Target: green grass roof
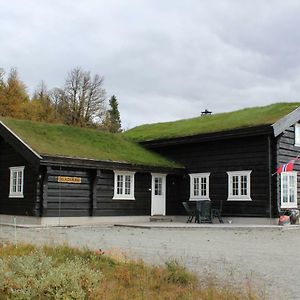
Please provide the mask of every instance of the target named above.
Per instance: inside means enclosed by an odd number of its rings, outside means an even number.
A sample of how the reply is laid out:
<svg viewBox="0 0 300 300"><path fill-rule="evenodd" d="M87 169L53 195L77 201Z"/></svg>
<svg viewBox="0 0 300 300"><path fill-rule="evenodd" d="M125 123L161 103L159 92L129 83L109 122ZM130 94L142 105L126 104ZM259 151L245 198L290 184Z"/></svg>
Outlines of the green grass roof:
<svg viewBox="0 0 300 300"><path fill-rule="evenodd" d="M276 103L268 106L248 108L231 112L215 114L170 122L141 125L125 132L123 135L135 141L147 141L181 137L218 132L242 128L273 124L280 119L300 106L300 103L294 103Z"/></svg>
<svg viewBox="0 0 300 300"><path fill-rule="evenodd" d="M0 120L25 142L34 150L41 155L70 157L77 158L85 158L103 161L123 162L140 165L163 167L179 167L179 165L155 153L145 149L136 143L128 140L121 135L113 134L94 129L81 128L58 124L52 124L42 123L25 120L20 120L4 118Z"/></svg>

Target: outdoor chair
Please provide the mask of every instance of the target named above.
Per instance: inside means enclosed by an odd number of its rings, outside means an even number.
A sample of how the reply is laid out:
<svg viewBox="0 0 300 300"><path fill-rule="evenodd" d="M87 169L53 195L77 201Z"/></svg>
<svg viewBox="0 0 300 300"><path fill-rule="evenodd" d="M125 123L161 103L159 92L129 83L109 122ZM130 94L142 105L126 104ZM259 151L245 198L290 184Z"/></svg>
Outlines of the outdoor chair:
<svg viewBox="0 0 300 300"><path fill-rule="evenodd" d="M212 208L211 213L212 211L212 218L213 218L217 217L219 221L219 223L224 223L222 218L220 209Z"/></svg>
<svg viewBox="0 0 300 300"><path fill-rule="evenodd" d="M198 223L212 223L212 214L211 205L211 201L207 200L202 200L204 201L197 201L197 209L198 213L197 220Z"/></svg>
<svg viewBox="0 0 300 300"><path fill-rule="evenodd" d="M196 211L196 209L190 207L187 202L182 202L182 204L188 216L188 219L186 223L191 223L195 217L195 223L196 221L197 216Z"/></svg>

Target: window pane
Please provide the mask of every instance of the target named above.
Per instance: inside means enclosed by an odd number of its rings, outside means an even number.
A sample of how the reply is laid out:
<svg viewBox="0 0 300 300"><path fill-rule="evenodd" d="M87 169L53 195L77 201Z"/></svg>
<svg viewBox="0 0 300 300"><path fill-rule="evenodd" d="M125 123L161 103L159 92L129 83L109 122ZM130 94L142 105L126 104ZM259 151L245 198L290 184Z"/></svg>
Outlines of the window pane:
<svg viewBox="0 0 300 300"><path fill-rule="evenodd" d="M117 175L117 194L122 195L123 193L123 175Z"/></svg>
<svg viewBox="0 0 300 300"><path fill-rule="evenodd" d="M207 178L205 177L201 177L201 196L206 196L207 194Z"/></svg>
<svg viewBox="0 0 300 300"><path fill-rule="evenodd" d="M295 175L293 174L289 174L288 187L288 194L289 202L291 203L295 203Z"/></svg>
<svg viewBox="0 0 300 300"><path fill-rule="evenodd" d="M283 178L282 176L282 201L285 203L289 202L288 201L288 176L286 174L282 174Z"/></svg>
<svg viewBox="0 0 300 300"><path fill-rule="evenodd" d="M14 170L13 175L12 190L14 193L17 192L17 172L15 171Z"/></svg>
<svg viewBox="0 0 300 300"><path fill-rule="evenodd" d="M155 185L155 195L162 195L162 178L160 177L155 177L154 181Z"/></svg>
<svg viewBox="0 0 300 300"><path fill-rule="evenodd" d="M131 176L129 175L125 175L125 195L130 195L131 183Z"/></svg>
<svg viewBox="0 0 300 300"><path fill-rule="evenodd" d="M194 196L199 196L199 178L197 177L195 178L194 179L194 188L193 190Z"/></svg>
<svg viewBox="0 0 300 300"><path fill-rule="evenodd" d="M236 196L239 195L239 176L232 176L232 195Z"/></svg>
<svg viewBox="0 0 300 300"><path fill-rule="evenodd" d="M21 171L16 172L18 173L17 176L17 192L20 192L21 194L22 190L22 180L23 174L22 176L23 172Z"/></svg>
<svg viewBox="0 0 300 300"><path fill-rule="evenodd" d="M248 177L244 175L242 176L241 177L241 195L247 195L247 187L248 189L247 185L248 187L247 181Z"/></svg>

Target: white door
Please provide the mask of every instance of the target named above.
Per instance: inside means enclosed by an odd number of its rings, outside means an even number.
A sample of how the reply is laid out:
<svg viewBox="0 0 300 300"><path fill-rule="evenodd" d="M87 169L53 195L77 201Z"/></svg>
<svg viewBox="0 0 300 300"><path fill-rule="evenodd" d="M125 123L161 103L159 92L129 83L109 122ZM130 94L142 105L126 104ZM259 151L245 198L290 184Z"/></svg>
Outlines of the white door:
<svg viewBox="0 0 300 300"><path fill-rule="evenodd" d="M165 215L166 207L166 174L153 174L152 172L152 184L151 195L152 193L151 202L151 215Z"/></svg>

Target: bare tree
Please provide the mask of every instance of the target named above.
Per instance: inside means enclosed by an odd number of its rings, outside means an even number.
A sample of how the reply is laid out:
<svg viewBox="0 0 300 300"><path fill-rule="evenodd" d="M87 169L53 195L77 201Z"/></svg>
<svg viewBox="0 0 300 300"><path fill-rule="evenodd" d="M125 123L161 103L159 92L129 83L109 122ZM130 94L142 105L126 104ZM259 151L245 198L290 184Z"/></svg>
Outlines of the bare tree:
<svg viewBox="0 0 300 300"><path fill-rule="evenodd" d="M80 68L74 68L68 75L63 90L58 93L60 105L67 108L66 115L66 123L81 126L86 126L96 122L99 123L105 111L104 103L106 94L103 85L103 78L97 74L93 76L88 71L84 71Z"/></svg>

